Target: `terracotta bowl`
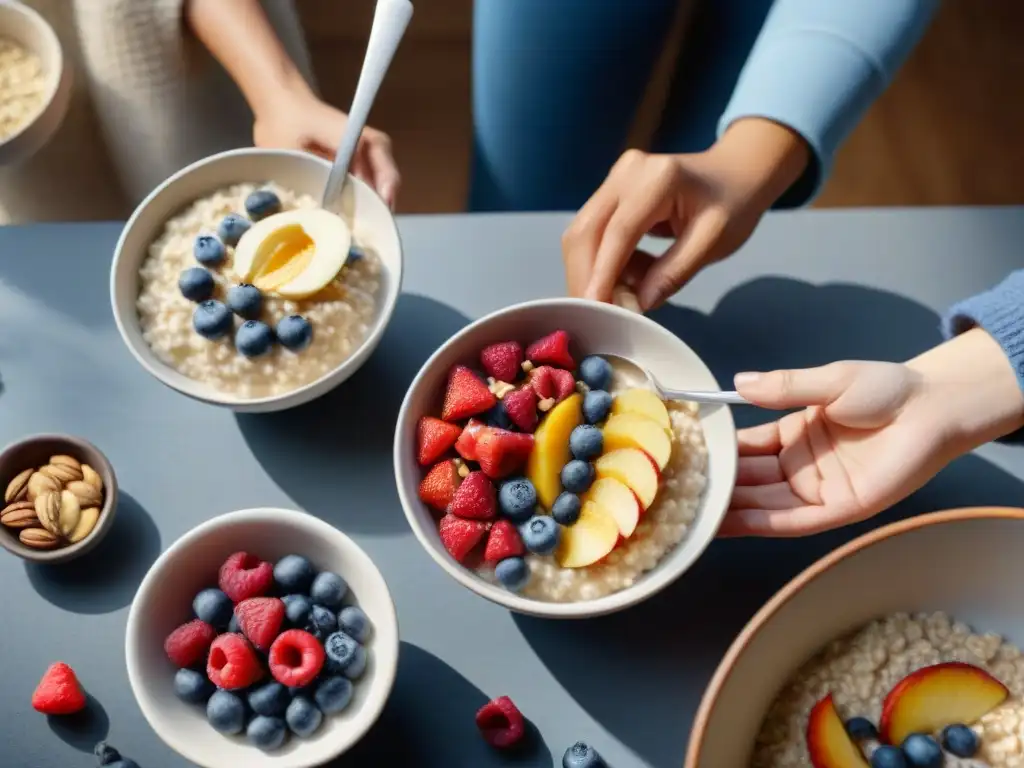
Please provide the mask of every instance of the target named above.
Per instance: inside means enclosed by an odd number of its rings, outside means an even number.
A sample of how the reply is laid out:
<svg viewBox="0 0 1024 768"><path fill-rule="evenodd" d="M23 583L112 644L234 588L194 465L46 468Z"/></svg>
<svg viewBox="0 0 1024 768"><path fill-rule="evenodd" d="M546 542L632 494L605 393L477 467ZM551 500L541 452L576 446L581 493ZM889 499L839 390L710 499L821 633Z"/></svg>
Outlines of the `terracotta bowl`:
<svg viewBox="0 0 1024 768"><path fill-rule="evenodd" d="M945 612L981 633L993 632L1018 645L1024 644L1024 613L1021 609L1020 586L1024 581L1024 509L998 508L968 508L934 513L891 524L864 535L818 560L781 589L747 624L727 652L705 692L691 732L685 768L717 768L749 764L757 734L770 705L793 674L829 642L875 619L896 612Z"/></svg>

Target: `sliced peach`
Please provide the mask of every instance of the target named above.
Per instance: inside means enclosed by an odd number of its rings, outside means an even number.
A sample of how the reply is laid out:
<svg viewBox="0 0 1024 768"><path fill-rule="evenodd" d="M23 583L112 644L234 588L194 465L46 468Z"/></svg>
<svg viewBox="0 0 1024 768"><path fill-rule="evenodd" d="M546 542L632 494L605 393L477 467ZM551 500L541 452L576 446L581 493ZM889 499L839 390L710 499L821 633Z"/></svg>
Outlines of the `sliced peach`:
<svg viewBox="0 0 1024 768"><path fill-rule="evenodd" d="M664 429L656 422L648 417L632 413L621 413L610 416L602 429L605 452L625 448L637 448L648 454L658 467L659 471L665 468L671 456L672 443Z"/></svg>
<svg viewBox="0 0 1024 768"><path fill-rule="evenodd" d="M832 695L829 694L815 704L810 713L806 733L806 743L813 768L868 768L869 764L861 750L847 732L845 726L834 705Z"/></svg>
<svg viewBox="0 0 1024 768"><path fill-rule="evenodd" d="M527 464L527 475L536 488L539 502L544 508L549 510L562 489L560 477L561 468L570 460L569 437L573 429L582 423L582 397L578 394L574 394L553 407L534 432L534 446Z"/></svg>
<svg viewBox="0 0 1024 768"><path fill-rule="evenodd" d="M668 411L663 401L651 390L640 388L625 391L615 396L611 410L611 414L633 413L650 418L664 428L668 434L672 435L672 427Z"/></svg>
<svg viewBox="0 0 1024 768"><path fill-rule="evenodd" d="M597 479L608 477L619 481L631 490L644 510L648 509L653 503L658 491L659 477L655 466L644 452L635 448L624 448L605 453L594 462Z"/></svg>
<svg viewBox="0 0 1024 768"><path fill-rule="evenodd" d="M582 498L582 502L592 501L609 513L615 520L622 538L627 539L633 534L639 521L640 513L639 503L631 490L623 483L612 477L601 477L595 481L589 490Z"/></svg>
<svg viewBox="0 0 1024 768"><path fill-rule="evenodd" d="M594 502L590 501L583 504L577 523L562 529L560 541L555 553L555 559L559 566L565 568L580 568L590 566L607 556L617 545L619 538L619 527L610 513Z"/></svg>
<svg viewBox="0 0 1024 768"><path fill-rule="evenodd" d="M971 724L1004 701L1010 695L1006 686L982 669L963 662L946 662L922 668L905 677L889 692L883 703L879 727L881 739L888 744L900 745L910 733L932 733L954 723Z"/></svg>

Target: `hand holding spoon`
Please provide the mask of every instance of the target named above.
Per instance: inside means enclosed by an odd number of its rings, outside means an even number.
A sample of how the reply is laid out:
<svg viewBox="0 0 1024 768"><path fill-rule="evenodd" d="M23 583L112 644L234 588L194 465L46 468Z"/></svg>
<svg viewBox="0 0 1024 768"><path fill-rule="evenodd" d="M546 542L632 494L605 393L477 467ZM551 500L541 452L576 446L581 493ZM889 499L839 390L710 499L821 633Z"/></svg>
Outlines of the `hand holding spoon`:
<svg viewBox="0 0 1024 768"><path fill-rule="evenodd" d="M749 405L752 404L734 391L724 391L718 392L690 390L675 390L664 387L653 375L650 371L633 359L620 355L602 352L597 354L611 363L634 368L642 374L661 399L666 400L688 401L705 404Z"/></svg>

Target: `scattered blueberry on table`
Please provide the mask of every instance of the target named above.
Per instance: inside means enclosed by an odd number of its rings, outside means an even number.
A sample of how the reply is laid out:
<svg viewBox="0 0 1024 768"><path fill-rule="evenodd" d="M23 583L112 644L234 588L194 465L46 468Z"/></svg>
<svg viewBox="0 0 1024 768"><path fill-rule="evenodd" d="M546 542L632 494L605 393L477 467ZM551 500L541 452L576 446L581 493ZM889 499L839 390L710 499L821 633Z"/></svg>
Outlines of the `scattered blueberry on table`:
<svg viewBox="0 0 1024 768"><path fill-rule="evenodd" d="M245 319L253 320L258 318L262 310L263 298L261 291L253 285L246 283L241 283L230 288L227 295L227 305L235 314Z"/></svg>
<svg viewBox="0 0 1024 768"><path fill-rule="evenodd" d="M274 331L265 323L258 320L247 320L239 326L235 336L235 346L238 352L249 358L259 357L270 352L275 340Z"/></svg>
<svg viewBox="0 0 1024 768"><path fill-rule="evenodd" d="M215 287L215 282L211 273L202 267L191 267L182 271L179 277L178 284L179 289L183 296L190 301L197 302L204 301L213 295Z"/></svg>
<svg viewBox="0 0 1024 768"><path fill-rule="evenodd" d="M208 299L198 304L193 313L193 327L199 335L209 340L216 340L226 335L232 329L232 315L229 309L222 302L212 299Z"/></svg>
<svg viewBox="0 0 1024 768"><path fill-rule="evenodd" d="M562 763L563 768L606 768L606 763L595 749L584 742L578 741L568 748L563 756Z"/></svg>
<svg viewBox="0 0 1024 768"><path fill-rule="evenodd" d="M193 245L193 254L196 260L201 264L205 266L218 266L224 261L226 254L223 242L214 235L204 234L197 237Z"/></svg>
<svg viewBox="0 0 1024 768"><path fill-rule="evenodd" d="M256 221L281 211L282 207L282 203L278 195L271 190L267 189L259 189L249 194L244 202L244 207L248 216L254 221Z"/></svg>
<svg viewBox="0 0 1024 768"><path fill-rule="evenodd" d="M293 352L303 351L312 342L312 327L308 320L299 315L291 315L283 318L277 323L276 334L279 342L287 349Z"/></svg>
<svg viewBox="0 0 1024 768"><path fill-rule="evenodd" d="M224 245L235 246L244 234L250 228L252 223L249 219L234 213L229 213L223 218L218 226L217 234Z"/></svg>
<svg viewBox="0 0 1024 768"><path fill-rule="evenodd" d="M97 764L103 768L140 768L137 762L131 759L123 757L118 750L109 745L105 741L101 741L94 748L93 753L97 760Z"/></svg>

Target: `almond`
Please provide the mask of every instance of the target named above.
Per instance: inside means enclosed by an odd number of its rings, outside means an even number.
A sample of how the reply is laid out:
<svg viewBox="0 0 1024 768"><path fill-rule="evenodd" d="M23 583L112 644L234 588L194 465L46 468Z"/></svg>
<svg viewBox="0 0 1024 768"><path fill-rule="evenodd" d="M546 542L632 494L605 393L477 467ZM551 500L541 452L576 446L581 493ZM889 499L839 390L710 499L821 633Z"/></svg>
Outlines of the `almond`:
<svg viewBox="0 0 1024 768"><path fill-rule="evenodd" d="M63 536L68 537L75 529L79 522L81 515L81 506L76 496L70 491L66 489L60 492L60 503L58 520L60 532Z"/></svg>
<svg viewBox="0 0 1024 768"><path fill-rule="evenodd" d="M34 549L45 550L52 549L58 546L59 540L53 533L41 528L28 528L20 531L19 536L21 543Z"/></svg>
<svg viewBox="0 0 1024 768"><path fill-rule="evenodd" d="M75 480L80 480L84 477L80 467L73 467L62 464L49 464L39 469L39 472L52 478L62 484Z"/></svg>
<svg viewBox="0 0 1024 768"><path fill-rule="evenodd" d="M92 532L96 525L100 513L100 509L96 507L90 507L81 510L81 515L77 525L68 537L69 542L76 543L84 539Z"/></svg>
<svg viewBox="0 0 1024 768"><path fill-rule="evenodd" d="M98 506L102 506L102 493L93 485L83 480L69 482L64 489L74 494L82 508Z"/></svg>
<svg viewBox="0 0 1024 768"><path fill-rule="evenodd" d="M52 491L59 491L61 486L59 482L53 478L40 472L36 471L29 477L27 488L27 499L33 501L45 494Z"/></svg>
<svg viewBox="0 0 1024 768"><path fill-rule="evenodd" d="M81 470L83 474L83 481L86 482L95 487L98 492L102 493L103 489L103 481L99 474L88 464L81 464Z"/></svg>
<svg viewBox="0 0 1024 768"><path fill-rule="evenodd" d="M61 465L70 467L76 470L80 470L81 465L79 461L73 457L68 455L55 455L50 457L49 464L54 465Z"/></svg>
<svg viewBox="0 0 1024 768"><path fill-rule="evenodd" d="M60 521L61 491L49 491L40 495L35 499L34 506L36 514L43 528L55 536L60 536Z"/></svg>
<svg viewBox="0 0 1024 768"><path fill-rule="evenodd" d="M34 503L25 500L12 503L0 511L0 524L8 528L19 529L39 526L39 521L34 508Z"/></svg>
<svg viewBox="0 0 1024 768"><path fill-rule="evenodd" d="M23 500L27 497L29 479L32 475L34 470L30 468L18 473L8 484L4 496L5 503L10 503Z"/></svg>

